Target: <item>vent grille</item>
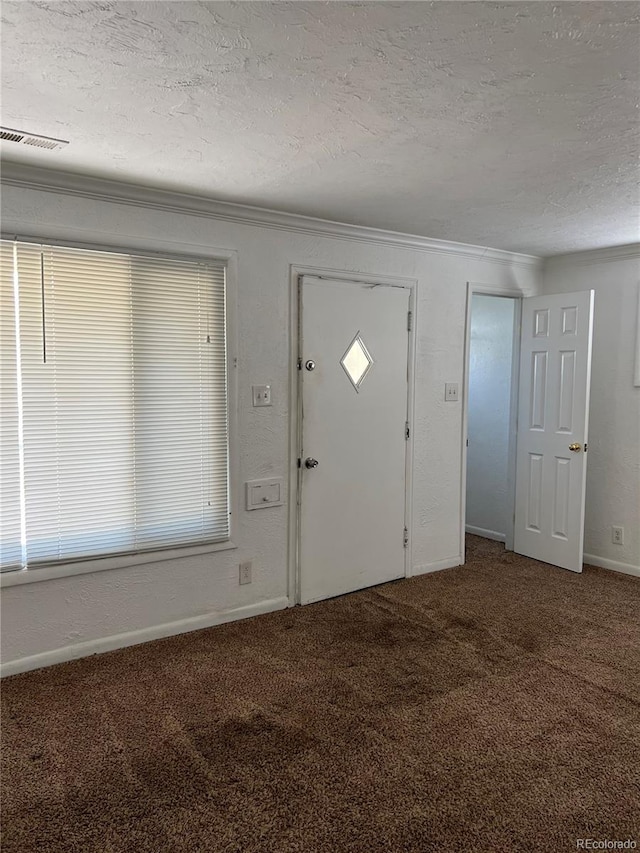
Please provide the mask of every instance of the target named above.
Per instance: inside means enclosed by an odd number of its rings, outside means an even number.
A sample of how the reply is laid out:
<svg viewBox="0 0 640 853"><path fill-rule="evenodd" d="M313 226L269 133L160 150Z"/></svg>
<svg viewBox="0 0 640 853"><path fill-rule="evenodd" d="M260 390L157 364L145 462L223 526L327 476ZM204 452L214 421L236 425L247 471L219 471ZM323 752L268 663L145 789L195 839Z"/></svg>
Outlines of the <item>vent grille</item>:
<svg viewBox="0 0 640 853"><path fill-rule="evenodd" d="M23 141L24 135L14 132L7 130L2 129L0 132L0 139L8 141L18 142Z"/></svg>
<svg viewBox="0 0 640 853"><path fill-rule="evenodd" d="M62 148L69 144L68 141L25 132L16 129L0 127L0 141L5 141L24 145L28 145L43 149L54 150Z"/></svg>
<svg viewBox="0 0 640 853"><path fill-rule="evenodd" d="M23 144L30 145L43 148L52 149L59 147L59 143L57 141L42 139L35 137L28 136L23 138Z"/></svg>

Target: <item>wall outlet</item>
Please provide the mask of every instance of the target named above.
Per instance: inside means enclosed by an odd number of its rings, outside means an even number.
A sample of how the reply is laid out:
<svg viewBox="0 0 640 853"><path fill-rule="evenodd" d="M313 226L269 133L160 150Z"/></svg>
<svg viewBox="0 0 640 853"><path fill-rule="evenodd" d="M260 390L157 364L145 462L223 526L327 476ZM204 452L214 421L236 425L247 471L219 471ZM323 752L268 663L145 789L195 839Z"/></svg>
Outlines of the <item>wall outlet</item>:
<svg viewBox="0 0 640 853"><path fill-rule="evenodd" d="M624 528L620 526L612 526L612 544L624 545Z"/></svg>
<svg viewBox="0 0 640 853"><path fill-rule="evenodd" d="M241 585L250 584L252 581L252 565L251 561L240 563L239 568L239 584Z"/></svg>

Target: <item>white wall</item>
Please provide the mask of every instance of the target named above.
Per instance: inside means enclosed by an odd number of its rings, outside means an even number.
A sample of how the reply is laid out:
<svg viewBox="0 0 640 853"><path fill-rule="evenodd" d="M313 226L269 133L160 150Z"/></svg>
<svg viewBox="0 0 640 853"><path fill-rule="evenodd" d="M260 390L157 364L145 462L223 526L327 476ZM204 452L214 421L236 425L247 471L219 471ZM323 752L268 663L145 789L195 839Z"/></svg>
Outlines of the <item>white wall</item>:
<svg viewBox="0 0 640 853"><path fill-rule="evenodd" d="M607 567L640 571L640 437L640 388L633 386L634 358L636 344L640 271L640 246L626 250L578 253L549 260L545 266L544 289L549 293L595 289L594 332L586 499L585 560ZM623 546L612 544L611 525L624 526L625 541Z"/></svg>
<svg viewBox="0 0 640 853"><path fill-rule="evenodd" d="M466 286L468 280L533 294L539 288L540 274L530 258L459 248L413 248L411 240L399 246L371 231L343 229L337 237L324 234L310 221L301 221L298 231L289 225L260 226L219 218L202 212L193 214L153 205L146 193L143 203L113 202L101 195L9 185L3 189L3 233L128 246L215 254L216 248L237 251L238 357L239 484L250 478L288 475L289 466L290 264L369 274L418 278L416 391L414 428L413 515L411 530L411 561L416 573L460 562L461 403L444 403L443 382L462 382ZM288 602L288 510L287 506L239 514L236 536L238 549L8 587L3 590L2 653L6 673L284 605ZM271 383L273 391L273 408L251 408L251 383ZM238 562L253 560L253 584L238 586Z"/></svg>
<svg viewBox="0 0 640 853"><path fill-rule="evenodd" d="M471 312L469 360L467 478L466 493L466 523L468 531L505 541L509 514L513 512L513 506L508 505L508 471L511 387L515 309L515 300L473 293Z"/></svg>

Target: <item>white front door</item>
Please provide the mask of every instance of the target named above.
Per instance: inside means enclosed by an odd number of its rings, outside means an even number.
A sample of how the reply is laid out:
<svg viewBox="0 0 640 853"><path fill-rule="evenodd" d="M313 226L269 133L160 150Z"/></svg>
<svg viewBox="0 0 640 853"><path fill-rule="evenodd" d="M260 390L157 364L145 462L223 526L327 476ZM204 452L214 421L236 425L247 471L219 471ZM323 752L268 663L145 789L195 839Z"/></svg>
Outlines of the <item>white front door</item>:
<svg viewBox="0 0 640 853"><path fill-rule="evenodd" d="M593 291L523 298L517 443L514 551L529 557L577 572L582 571L590 372L593 314Z"/></svg>
<svg viewBox="0 0 640 853"><path fill-rule="evenodd" d="M409 288L322 279L305 275L300 283L300 363L301 411L299 567L301 604L308 603L405 576L405 531L406 429L408 393L408 334Z"/></svg>

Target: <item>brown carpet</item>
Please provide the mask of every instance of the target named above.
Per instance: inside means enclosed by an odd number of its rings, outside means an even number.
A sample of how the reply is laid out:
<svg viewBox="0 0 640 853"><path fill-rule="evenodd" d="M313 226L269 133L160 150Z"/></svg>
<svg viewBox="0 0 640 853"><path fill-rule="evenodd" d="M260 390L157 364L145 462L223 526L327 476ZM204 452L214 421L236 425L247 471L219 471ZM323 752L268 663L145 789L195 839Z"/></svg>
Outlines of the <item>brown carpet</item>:
<svg viewBox="0 0 640 853"><path fill-rule="evenodd" d="M85 853L272 853L344 853L566 851L575 850L577 838L640 840L640 581L591 567L576 575L510 554L496 544L471 536L467 567L405 580L318 604L188 634L7 679L3 686L3 853Z"/></svg>

